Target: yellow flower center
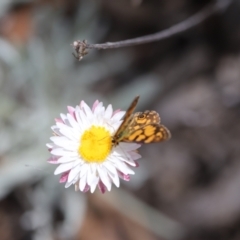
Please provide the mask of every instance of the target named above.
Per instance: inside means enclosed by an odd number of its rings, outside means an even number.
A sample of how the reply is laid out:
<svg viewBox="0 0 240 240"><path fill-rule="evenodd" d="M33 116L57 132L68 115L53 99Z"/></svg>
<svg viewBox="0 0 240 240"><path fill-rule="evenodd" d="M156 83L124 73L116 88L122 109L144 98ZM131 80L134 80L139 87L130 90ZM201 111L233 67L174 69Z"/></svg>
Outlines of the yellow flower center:
<svg viewBox="0 0 240 240"><path fill-rule="evenodd" d="M85 161L89 163L94 163L92 162L99 163L104 162L106 158L109 154L111 150L112 146L112 139L109 131L104 128L105 127L96 126L92 126L92 127L84 132L81 138L81 142L79 148L78 147L78 152Z"/></svg>

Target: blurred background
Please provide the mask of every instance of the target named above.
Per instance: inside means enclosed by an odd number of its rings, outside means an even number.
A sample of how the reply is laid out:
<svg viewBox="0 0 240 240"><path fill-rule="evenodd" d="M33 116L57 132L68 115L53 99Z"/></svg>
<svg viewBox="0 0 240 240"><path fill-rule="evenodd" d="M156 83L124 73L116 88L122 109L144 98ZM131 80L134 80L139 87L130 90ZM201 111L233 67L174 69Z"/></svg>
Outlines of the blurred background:
<svg viewBox="0 0 240 240"><path fill-rule="evenodd" d="M214 1L204 0L21 0L0 0L0 207L0 240L135 240L236 240L240 239L240 40L240 2L236 0L226 9L193 28L183 33L162 41L126 48L101 51L93 50L79 63L72 55L73 50L70 45L73 41L86 39L91 43L113 42L141 36L160 31L184 20ZM97 99L107 104L111 103L115 109L125 109L136 95L141 95L138 110L154 109L160 113L163 123L172 131L172 140L163 143L145 145L139 150L143 157L139 160L140 166L129 183L121 182L121 187L103 195L97 191L93 194L86 194L75 192L73 187L65 189L63 184L58 184L59 176L53 176L54 167L46 162L49 154L45 145L51 135L50 127L54 124L54 118L65 112L68 105L75 106L83 99L90 105Z"/></svg>

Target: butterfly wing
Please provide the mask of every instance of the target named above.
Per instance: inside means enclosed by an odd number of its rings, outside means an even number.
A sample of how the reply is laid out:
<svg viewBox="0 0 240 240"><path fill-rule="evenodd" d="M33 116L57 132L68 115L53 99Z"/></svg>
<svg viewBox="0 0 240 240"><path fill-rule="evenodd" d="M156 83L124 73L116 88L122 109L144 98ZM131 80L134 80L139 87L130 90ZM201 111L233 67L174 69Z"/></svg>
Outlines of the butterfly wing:
<svg viewBox="0 0 240 240"><path fill-rule="evenodd" d="M122 141L127 142L147 143L159 142L167 140L171 138L171 134L169 130L163 125L155 123L151 123L143 126L137 129L130 132L127 136L122 139Z"/></svg>
<svg viewBox="0 0 240 240"><path fill-rule="evenodd" d="M171 135L170 131L163 125L160 124L161 120L159 115L156 111L152 111L146 110L148 111L141 112L137 112L133 114L132 120L128 128L128 134L124 135L124 137L121 141L128 142L133 142L146 143L159 142L170 139Z"/></svg>
<svg viewBox="0 0 240 240"><path fill-rule="evenodd" d="M133 114L133 120L131 124L133 125L131 126L137 126L141 127L145 125L152 124L150 123L155 123L160 124L161 120L159 114L155 111L151 110L147 110L143 112L137 112Z"/></svg>
<svg viewBox="0 0 240 240"><path fill-rule="evenodd" d="M124 137L127 133L128 131L128 127L133 118L133 113L135 109L139 99L139 96L136 96L130 105L125 114L123 121L120 126L117 130L113 137L112 141L114 145L117 145Z"/></svg>

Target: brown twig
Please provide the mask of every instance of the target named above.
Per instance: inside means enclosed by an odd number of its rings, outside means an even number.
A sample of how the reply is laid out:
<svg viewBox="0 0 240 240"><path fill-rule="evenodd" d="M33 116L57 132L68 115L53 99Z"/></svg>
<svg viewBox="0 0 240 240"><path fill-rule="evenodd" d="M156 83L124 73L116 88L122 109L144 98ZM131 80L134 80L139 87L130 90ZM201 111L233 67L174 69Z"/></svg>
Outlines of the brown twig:
<svg viewBox="0 0 240 240"><path fill-rule="evenodd" d="M75 57L80 61L83 57L85 55L88 53L87 49L107 49L114 48L127 47L147 43L162 40L173 36L177 34L185 31L199 24L205 20L209 17L216 13L224 10L230 5L233 0L216 0L214 4L211 4L204 8L204 9L185 20L169 28L159 32L145 36L132 39L115 42L109 42L101 44L87 44L86 40L80 41L78 40L73 42L72 46L74 47L76 53Z"/></svg>

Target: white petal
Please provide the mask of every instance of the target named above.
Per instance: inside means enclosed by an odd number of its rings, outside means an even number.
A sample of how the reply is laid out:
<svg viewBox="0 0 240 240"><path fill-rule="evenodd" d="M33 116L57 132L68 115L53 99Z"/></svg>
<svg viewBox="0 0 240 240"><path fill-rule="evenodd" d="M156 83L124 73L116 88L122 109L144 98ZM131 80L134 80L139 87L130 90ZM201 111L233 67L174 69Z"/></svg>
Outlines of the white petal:
<svg viewBox="0 0 240 240"><path fill-rule="evenodd" d="M65 122L67 118L65 114L61 113L60 116L63 122L65 123Z"/></svg>
<svg viewBox="0 0 240 240"><path fill-rule="evenodd" d="M79 106L76 106L75 112L75 116L77 121L80 125L82 124L80 116L80 112L82 111Z"/></svg>
<svg viewBox="0 0 240 240"><path fill-rule="evenodd" d="M125 174L135 174L133 170L128 167L125 163L119 161L115 161L114 164L118 170L124 173Z"/></svg>
<svg viewBox="0 0 240 240"><path fill-rule="evenodd" d="M92 118L93 116L92 110L90 108L84 101L82 104L82 108L83 108L85 113L87 117L88 118Z"/></svg>
<svg viewBox="0 0 240 240"><path fill-rule="evenodd" d="M85 115L82 110L78 107L77 108L77 109L75 113L77 121L79 125L79 126L82 130L82 132L85 128L85 125L82 119L81 114L82 116L82 113L85 120Z"/></svg>
<svg viewBox="0 0 240 240"><path fill-rule="evenodd" d="M107 165L109 166L107 166L104 164L106 167L108 174L112 180L114 184L118 187L119 187L120 183L117 171L115 167L114 167L110 164ZM109 167L111 165L112 167L110 171L109 172Z"/></svg>
<svg viewBox="0 0 240 240"><path fill-rule="evenodd" d="M119 146L118 147L118 148L123 149L125 150L123 151L130 151L138 149L140 146L141 148L141 144L133 143L128 143L120 142Z"/></svg>
<svg viewBox="0 0 240 240"><path fill-rule="evenodd" d="M73 162L61 164L57 167L54 173L54 175L56 175L60 173L66 172L71 169L75 167L75 166L79 164L77 161L75 162Z"/></svg>
<svg viewBox="0 0 240 240"><path fill-rule="evenodd" d="M68 176L68 182L70 182L74 179L75 179L78 174L79 174L81 166L79 163L77 166L76 166L72 169L71 170Z"/></svg>
<svg viewBox="0 0 240 240"><path fill-rule="evenodd" d="M47 148L52 149L54 147L56 147L56 145L52 143L48 143L46 144Z"/></svg>
<svg viewBox="0 0 240 240"><path fill-rule="evenodd" d="M113 109L111 104L109 105L108 106L106 109L104 116L105 118L110 119L113 113Z"/></svg>
<svg viewBox="0 0 240 240"><path fill-rule="evenodd" d="M75 130L80 132L80 126L79 125L71 114L67 114L68 120L70 124L74 129Z"/></svg>
<svg viewBox="0 0 240 240"><path fill-rule="evenodd" d="M103 103L101 102L100 101L96 107L95 106L94 112L94 116L97 116L98 112L100 111L98 110L101 110L103 106Z"/></svg>
<svg viewBox="0 0 240 240"><path fill-rule="evenodd" d="M110 172L115 173L116 171L116 169L112 163L108 161L107 161L103 163L103 166Z"/></svg>
<svg viewBox="0 0 240 240"><path fill-rule="evenodd" d="M111 124L111 127L116 131L120 126L122 121L118 121L116 122Z"/></svg>
<svg viewBox="0 0 240 240"><path fill-rule="evenodd" d="M80 117L83 125L85 129L88 128L89 122L89 120L86 116L83 111L80 111L79 114Z"/></svg>
<svg viewBox="0 0 240 240"><path fill-rule="evenodd" d="M68 183L68 181L65 185L65 189L66 188L70 187L73 183L72 182Z"/></svg>
<svg viewBox="0 0 240 240"><path fill-rule="evenodd" d="M79 142L78 144L76 141L72 141L65 137L61 136L54 136L49 139L54 142L57 146L62 147L67 150L76 150L78 147Z"/></svg>
<svg viewBox="0 0 240 240"><path fill-rule="evenodd" d="M128 152L125 152L121 151L120 153L120 148L119 150L114 152L113 155L113 157L109 157L110 161L113 162L115 157L116 159L117 157L118 161L123 161L127 163L132 166L136 166L136 165L132 158Z"/></svg>
<svg viewBox="0 0 240 240"><path fill-rule="evenodd" d="M96 163L92 163L91 162L90 167L92 174L96 175L97 171L96 173L98 164Z"/></svg>
<svg viewBox="0 0 240 240"><path fill-rule="evenodd" d="M98 172L101 180L108 190L109 192L111 189L111 183L108 176L107 172L105 168L101 166L98 167Z"/></svg>
<svg viewBox="0 0 240 240"><path fill-rule="evenodd" d="M135 162L134 162L130 156L130 154L129 156L126 152L126 157L118 157L119 160L125 162L130 165L132 166L136 166Z"/></svg>
<svg viewBox="0 0 240 240"><path fill-rule="evenodd" d="M79 134L76 134L72 128L62 123L56 123L56 124L59 128L59 132L68 138L72 140L78 140L79 138Z"/></svg>
<svg viewBox="0 0 240 240"><path fill-rule="evenodd" d="M85 163L85 165L84 163L81 167L80 178L81 178L86 175L89 168L89 165Z"/></svg>
<svg viewBox="0 0 240 240"><path fill-rule="evenodd" d="M125 162L130 165L134 167L136 166L136 164L131 158L127 158L123 160Z"/></svg>
<svg viewBox="0 0 240 240"><path fill-rule="evenodd" d="M56 134L60 136L63 134L59 131L59 127L55 125L51 127L52 131Z"/></svg>
<svg viewBox="0 0 240 240"><path fill-rule="evenodd" d="M99 103L99 100L97 100L93 103L92 110L93 114L95 109L98 105Z"/></svg>
<svg viewBox="0 0 240 240"><path fill-rule="evenodd" d="M110 175L111 178L116 187L119 187L120 186L120 182L118 174L114 174L116 175Z"/></svg>
<svg viewBox="0 0 240 240"><path fill-rule="evenodd" d="M61 157L56 161L59 163L65 163L72 162L80 159L76 158L77 157L69 157L63 156L65 157Z"/></svg>
<svg viewBox="0 0 240 240"><path fill-rule="evenodd" d="M90 187L90 191L92 194L95 190L97 185L98 185L99 181L99 177L95 178L95 179L94 183L93 181Z"/></svg>
<svg viewBox="0 0 240 240"><path fill-rule="evenodd" d="M80 178L80 182L79 187L80 191L83 191L87 183L86 181L87 179L87 175L84 175L84 176Z"/></svg>
<svg viewBox="0 0 240 240"><path fill-rule="evenodd" d="M87 175L87 183L90 187L92 183L96 181L97 175L96 177L96 172L93 173L89 167Z"/></svg>
<svg viewBox="0 0 240 240"><path fill-rule="evenodd" d="M123 116L124 116L126 112L124 111L120 111L118 112L111 118L113 122L121 120Z"/></svg>
<svg viewBox="0 0 240 240"><path fill-rule="evenodd" d="M66 182L65 187L66 188L67 188L73 184L77 182L78 178L77 177L75 178L70 182Z"/></svg>
<svg viewBox="0 0 240 240"><path fill-rule="evenodd" d="M55 148L57 149L52 149L51 152L51 154L58 156L64 156L68 157L66 156L71 157L77 157L78 155L76 151L67 151L62 148Z"/></svg>
<svg viewBox="0 0 240 240"><path fill-rule="evenodd" d="M94 112L94 115L97 117L103 117L105 110L105 108L101 105L103 104L99 104L96 108Z"/></svg>
<svg viewBox="0 0 240 240"><path fill-rule="evenodd" d="M138 153L133 151L128 153L130 154L130 155L133 160L136 160L141 158L141 155Z"/></svg>

